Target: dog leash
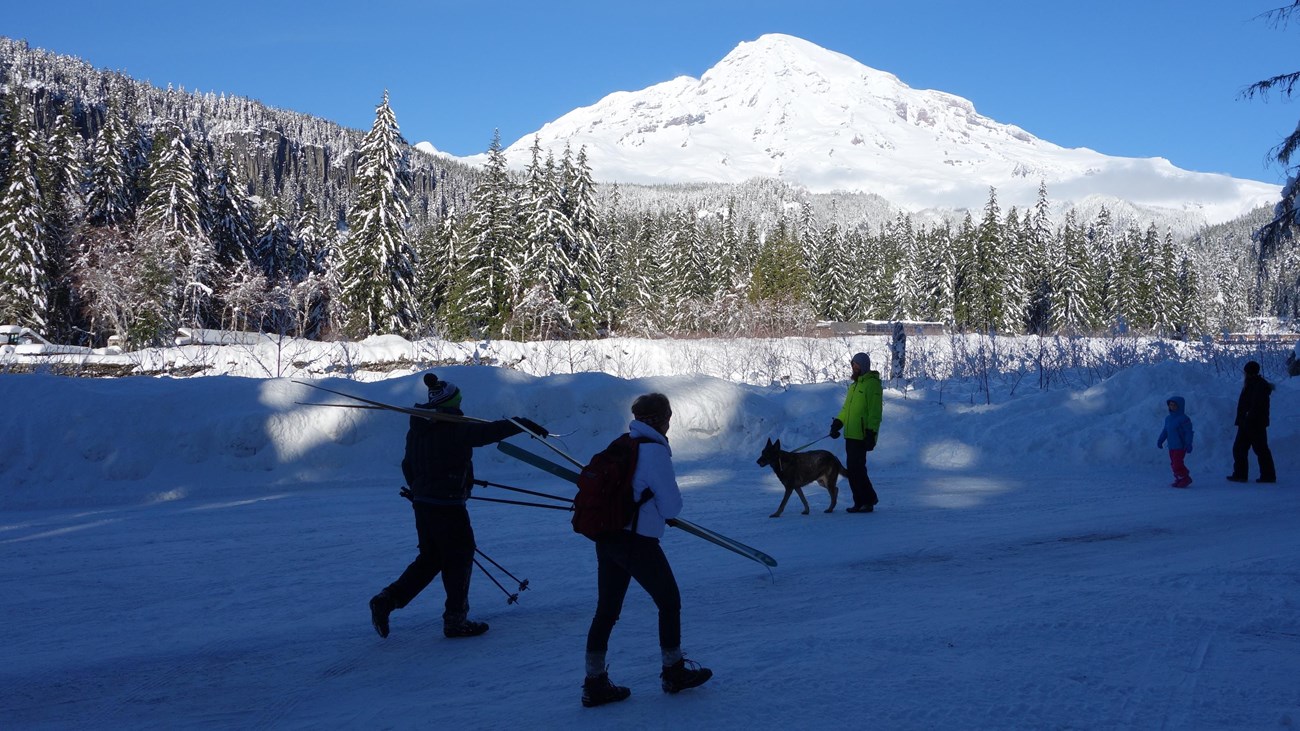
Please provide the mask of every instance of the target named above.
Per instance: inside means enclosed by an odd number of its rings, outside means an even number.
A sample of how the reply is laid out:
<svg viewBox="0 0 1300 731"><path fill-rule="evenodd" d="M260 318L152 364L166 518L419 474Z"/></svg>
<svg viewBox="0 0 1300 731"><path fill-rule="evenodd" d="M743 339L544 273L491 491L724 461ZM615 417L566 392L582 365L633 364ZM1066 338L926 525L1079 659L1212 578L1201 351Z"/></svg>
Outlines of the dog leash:
<svg viewBox="0 0 1300 731"><path fill-rule="evenodd" d="M793 452L799 452L829 437L829 435L825 435L797 448L788 451Z"/></svg>

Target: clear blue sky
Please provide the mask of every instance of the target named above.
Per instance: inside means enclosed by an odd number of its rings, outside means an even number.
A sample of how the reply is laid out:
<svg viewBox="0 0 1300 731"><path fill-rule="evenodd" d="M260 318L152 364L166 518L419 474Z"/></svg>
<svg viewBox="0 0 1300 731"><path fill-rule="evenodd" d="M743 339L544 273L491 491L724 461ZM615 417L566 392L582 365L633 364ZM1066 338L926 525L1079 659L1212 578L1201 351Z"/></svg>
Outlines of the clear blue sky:
<svg viewBox="0 0 1300 731"><path fill-rule="evenodd" d="M154 83L238 95L367 130L385 88L405 137L460 155L484 151L497 128L507 145L574 108L591 104L610 92L639 89L683 74L698 77L740 43L773 31L798 36L895 75L914 88L937 89L968 98L982 114L1066 147L1088 147L1109 155L1168 158L1179 167L1280 183L1284 174L1266 154L1300 120L1300 102L1245 100L1238 95L1250 82L1300 68L1300 25L1277 29L1256 16L1292 0L989 0L838 0L653 0L457 0L338 2L131 0L124 2L3 0L0 34Z"/></svg>

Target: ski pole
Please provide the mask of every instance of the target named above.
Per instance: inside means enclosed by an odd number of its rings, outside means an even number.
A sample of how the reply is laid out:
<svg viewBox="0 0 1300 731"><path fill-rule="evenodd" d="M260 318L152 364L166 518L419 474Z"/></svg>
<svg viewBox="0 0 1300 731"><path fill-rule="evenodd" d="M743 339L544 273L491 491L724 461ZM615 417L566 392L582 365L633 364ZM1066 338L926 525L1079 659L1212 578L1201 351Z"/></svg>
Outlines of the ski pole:
<svg viewBox="0 0 1300 731"><path fill-rule="evenodd" d="M508 570L476 547L475 551L483 558L502 571L519 585L519 591L524 591L528 589L528 579L521 580L516 577Z"/></svg>
<svg viewBox="0 0 1300 731"><path fill-rule="evenodd" d="M543 444L545 446L581 470L585 466L566 452L553 444L542 435L536 434L527 428L515 418L511 417L509 421L519 427L522 431Z"/></svg>
<svg viewBox="0 0 1300 731"><path fill-rule="evenodd" d="M469 499L476 500L499 503L552 509L573 512L573 505L553 505L540 503L476 496L471 495Z"/></svg>
<svg viewBox="0 0 1300 731"><path fill-rule="evenodd" d="M507 604L518 603L518 593L512 594L489 572L483 567L476 557L473 562L480 570L487 577L500 589L507 595Z"/></svg>
<svg viewBox="0 0 1300 731"><path fill-rule="evenodd" d="M506 485L483 480L475 479L473 484L489 487L495 487L521 493L550 499L562 502L573 502L572 498L545 493Z"/></svg>
<svg viewBox="0 0 1300 731"><path fill-rule="evenodd" d="M829 435L825 435L821 437L801 446L788 451L792 452L798 452L803 450L829 437Z"/></svg>

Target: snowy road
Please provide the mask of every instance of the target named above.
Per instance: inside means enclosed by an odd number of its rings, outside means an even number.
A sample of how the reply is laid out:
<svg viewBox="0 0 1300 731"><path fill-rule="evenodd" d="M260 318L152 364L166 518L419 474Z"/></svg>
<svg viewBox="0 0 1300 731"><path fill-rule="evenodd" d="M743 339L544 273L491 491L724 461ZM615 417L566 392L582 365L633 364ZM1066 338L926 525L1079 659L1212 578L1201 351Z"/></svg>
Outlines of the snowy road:
<svg viewBox="0 0 1300 731"><path fill-rule="evenodd" d="M677 531L664 539L683 588L686 650L716 671L716 679L699 690L669 698L657 689L653 606L634 589L611 644L611 676L634 691L630 702L590 711L578 705L583 640L594 603L594 563L587 541L570 533L563 513L481 503L472 505L480 547L532 586L514 606L479 573L472 589L473 614L493 625L484 638L454 641L440 637L440 584L394 616L393 636L381 641L369 627L365 601L402 569L415 550L409 509L387 484L325 486L216 502L180 501L125 508L8 513L0 526L0 648L0 725L9 728L504 728L511 727L1005 729L1244 729L1292 727L1300 720L1300 490L1284 486L1233 485L1207 476L1183 492L1116 474L1034 480L1019 472L999 476L877 470L881 509L872 515L823 514L825 491L809 490L813 514L766 518L781 495L770 473L739 467L720 471L686 463L681 468L690 519L766 550L781 561L774 573ZM560 485L522 470L487 478L558 491Z"/></svg>

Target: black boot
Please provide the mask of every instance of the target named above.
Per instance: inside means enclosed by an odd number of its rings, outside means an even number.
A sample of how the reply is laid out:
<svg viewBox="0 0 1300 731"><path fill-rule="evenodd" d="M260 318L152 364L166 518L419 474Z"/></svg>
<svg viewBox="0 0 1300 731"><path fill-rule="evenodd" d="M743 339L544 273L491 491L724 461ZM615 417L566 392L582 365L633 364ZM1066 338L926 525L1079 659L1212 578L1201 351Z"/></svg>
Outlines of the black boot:
<svg viewBox="0 0 1300 731"><path fill-rule="evenodd" d="M701 685L713 677L710 669L701 667L698 663L681 658L671 666L664 666L661 675L663 692L672 694Z"/></svg>
<svg viewBox="0 0 1300 731"><path fill-rule="evenodd" d="M451 638L471 637L480 635L488 631L489 627L488 623L468 620L467 619L455 624L448 624L444 625L444 637Z"/></svg>
<svg viewBox="0 0 1300 731"><path fill-rule="evenodd" d="M631 695L629 688L615 685L609 679L607 672L603 672L598 675L586 677L583 684L582 703L583 707L593 707L615 702L623 701Z"/></svg>
<svg viewBox="0 0 1300 731"><path fill-rule="evenodd" d="M381 638L386 638L389 634L389 616L396 606L386 588L371 599L369 605L373 626Z"/></svg>

